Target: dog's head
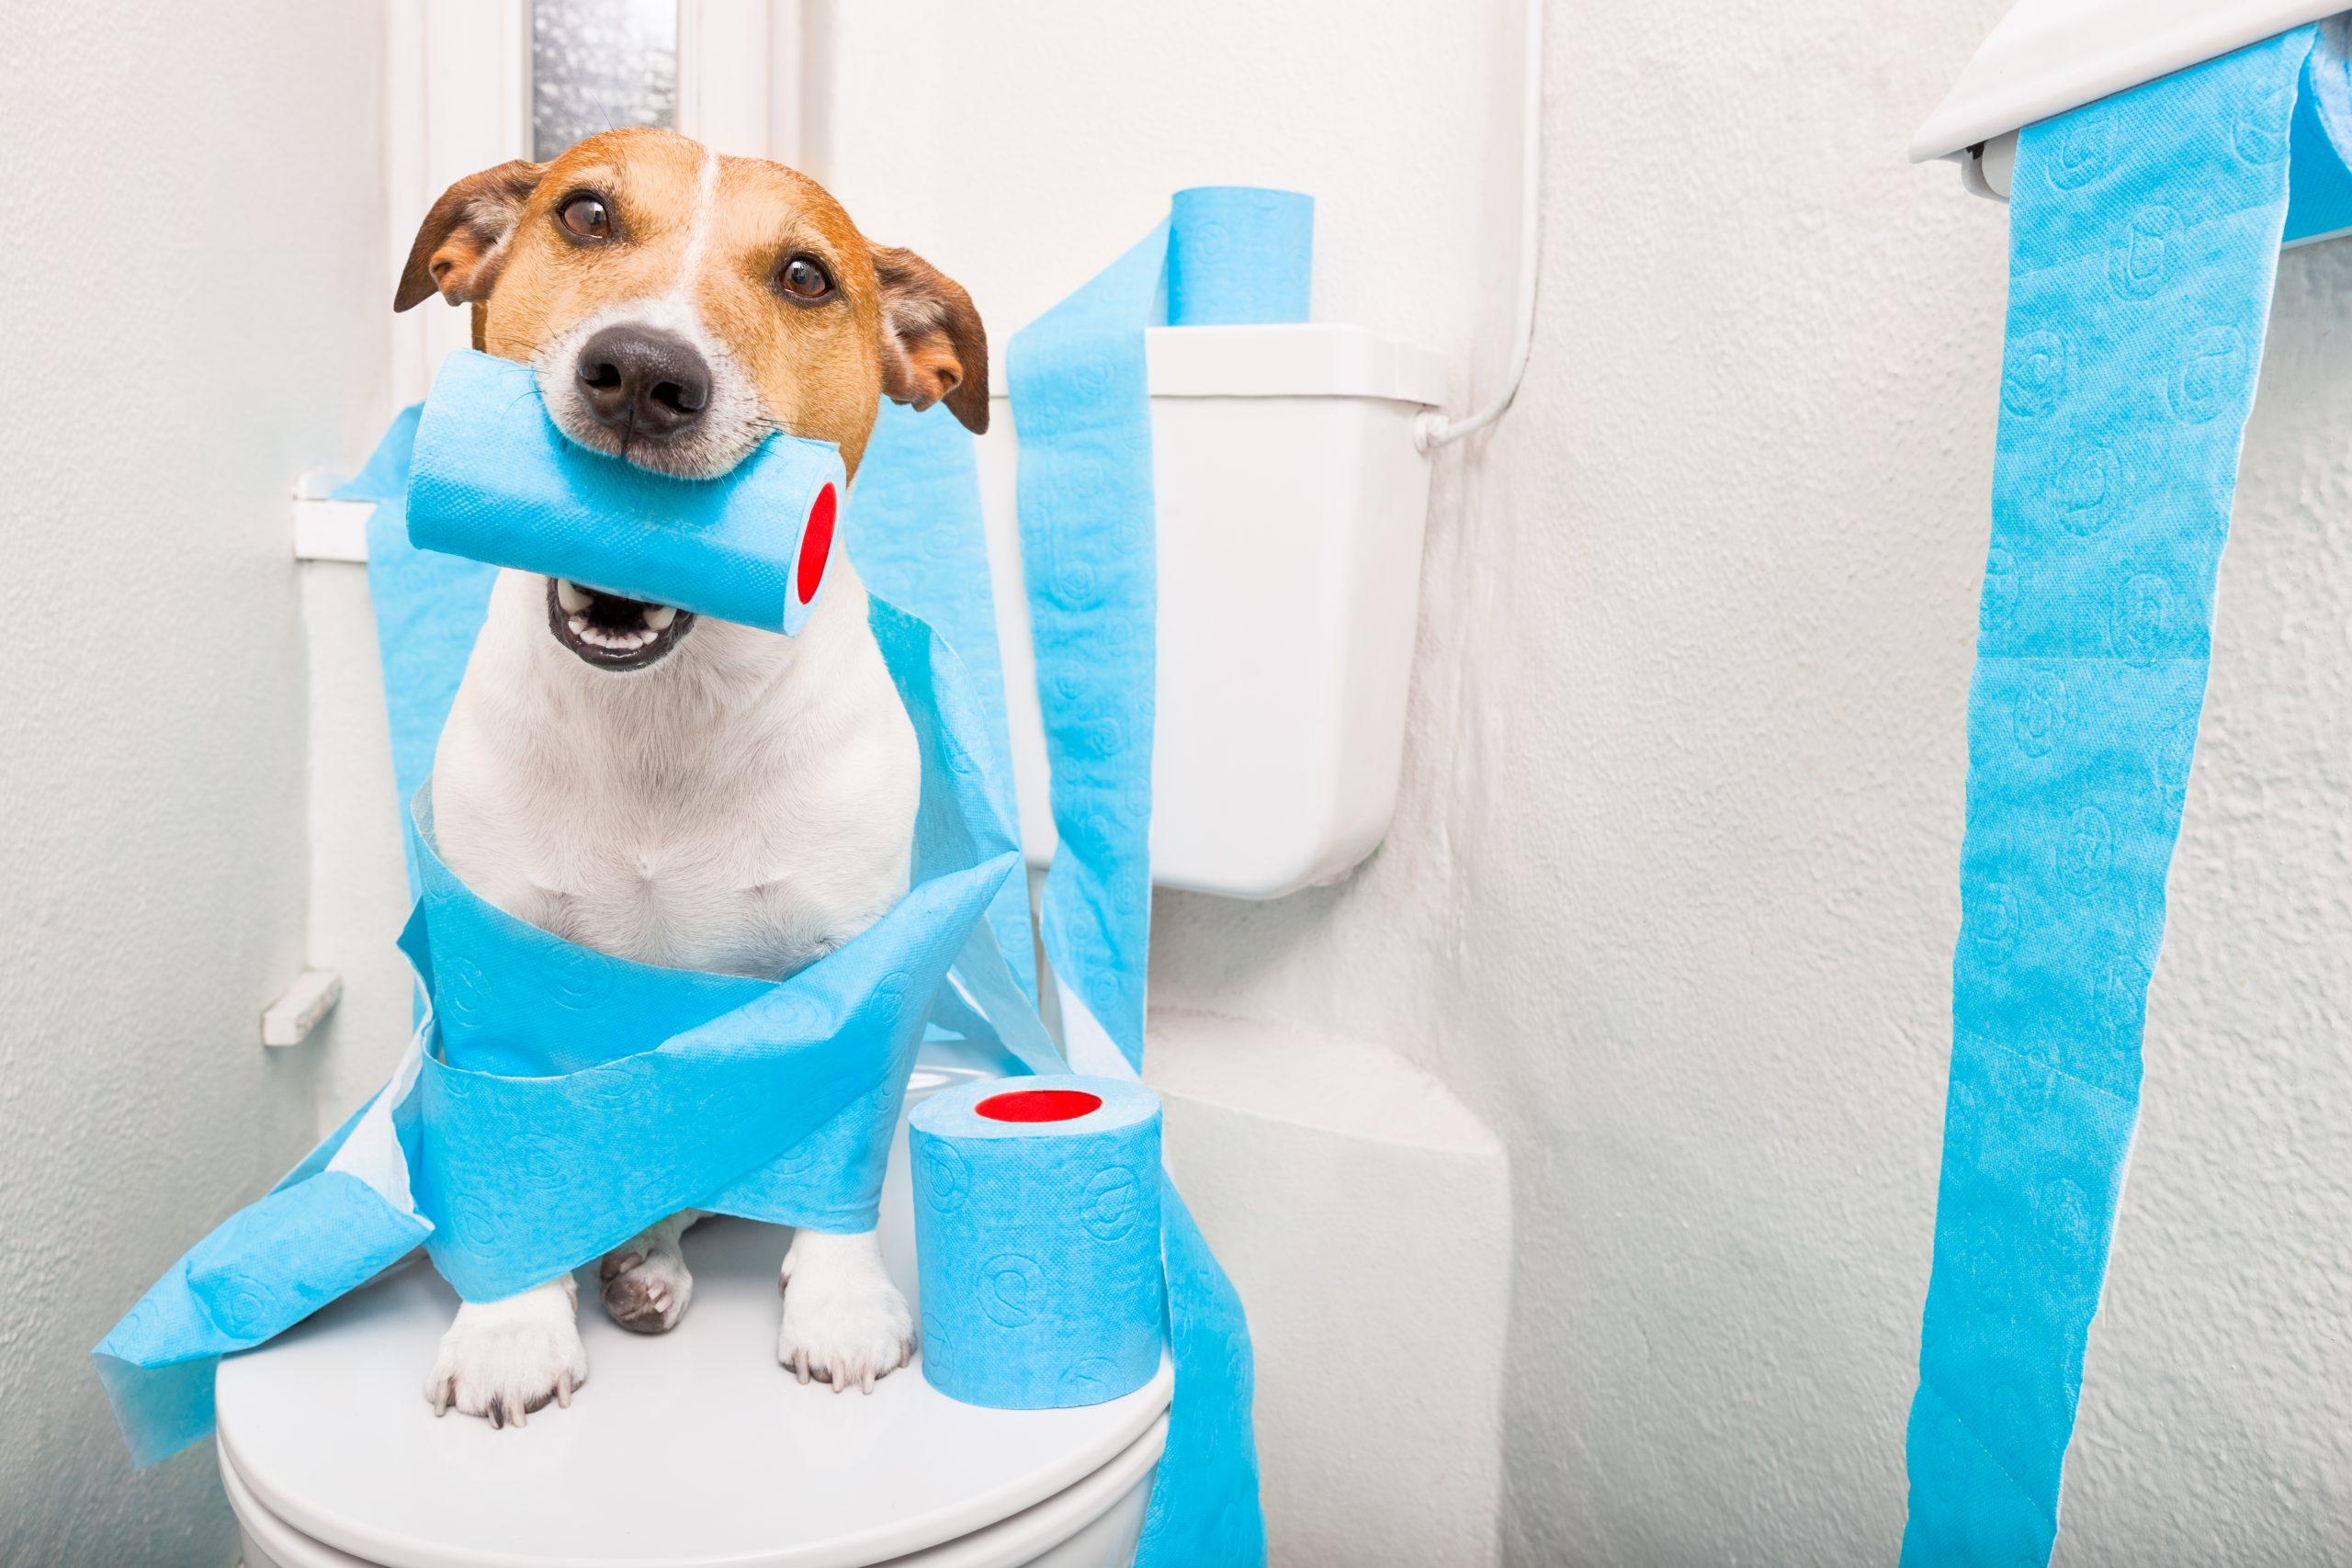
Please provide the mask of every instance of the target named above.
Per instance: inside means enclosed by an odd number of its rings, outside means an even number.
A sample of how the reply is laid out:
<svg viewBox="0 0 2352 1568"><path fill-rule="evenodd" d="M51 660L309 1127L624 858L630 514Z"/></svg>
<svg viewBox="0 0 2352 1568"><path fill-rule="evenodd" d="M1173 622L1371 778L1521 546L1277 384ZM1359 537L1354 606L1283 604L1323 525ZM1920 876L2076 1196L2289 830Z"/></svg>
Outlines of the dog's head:
<svg viewBox="0 0 2352 1568"><path fill-rule="evenodd" d="M828 193L800 174L766 161L720 156L673 132L635 128L591 137L546 164L514 161L457 182L434 204L416 236L393 303L403 311L433 294L472 308L475 346L533 367L551 418L574 441L662 473L712 478L742 461L772 429L836 444L854 476L883 395L922 409L942 400L968 429L985 431L988 416L987 343L966 291L910 252L871 244ZM548 590L550 632L586 663L636 670L658 661L683 637L693 616L550 581Z"/></svg>

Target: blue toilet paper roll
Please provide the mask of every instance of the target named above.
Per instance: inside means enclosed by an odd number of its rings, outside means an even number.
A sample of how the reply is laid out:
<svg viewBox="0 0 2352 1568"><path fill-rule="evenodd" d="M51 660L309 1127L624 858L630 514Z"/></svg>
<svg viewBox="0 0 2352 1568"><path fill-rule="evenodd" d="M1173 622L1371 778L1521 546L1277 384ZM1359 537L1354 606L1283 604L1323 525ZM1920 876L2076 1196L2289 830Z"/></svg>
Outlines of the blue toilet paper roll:
<svg viewBox="0 0 2352 1568"><path fill-rule="evenodd" d="M1166 263L1167 314L1170 325L1199 326L1304 322L1309 315L1314 201L1305 194L1250 186L1204 186L1179 191L1172 198Z"/></svg>
<svg viewBox="0 0 2352 1568"><path fill-rule="evenodd" d="M562 435L548 414L531 367L476 351L451 354L437 377L417 431L407 498L410 538L417 547L567 579L595 589L786 634L797 632L818 601L830 561L839 499L847 483L839 452L831 445L775 434L725 476L701 481L668 478L579 446Z"/></svg>
<svg viewBox="0 0 2352 1568"><path fill-rule="evenodd" d="M1160 1108L1156 1094L1139 1083L1080 1076L1053 1076L972 1085L926 1100L910 1116L924 1375L940 1391L968 1404L1001 1408L1060 1408L1102 1403L1138 1389L1154 1375L1161 1358Z"/></svg>

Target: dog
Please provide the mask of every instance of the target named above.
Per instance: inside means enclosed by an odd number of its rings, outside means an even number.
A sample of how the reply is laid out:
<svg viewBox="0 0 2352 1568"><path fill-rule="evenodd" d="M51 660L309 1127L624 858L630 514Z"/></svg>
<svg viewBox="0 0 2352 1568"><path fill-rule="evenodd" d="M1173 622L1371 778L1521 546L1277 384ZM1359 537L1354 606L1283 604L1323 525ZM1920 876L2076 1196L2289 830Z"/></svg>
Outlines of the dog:
<svg viewBox="0 0 2352 1568"><path fill-rule="evenodd" d="M431 788L440 852L463 881L500 909L586 946L649 964L779 979L831 952L876 920L906 891L921 772L915 737L867 624L867 595L847 559L834 560L828 591L794 638L514 570L502 571L436 753ZM592 137L546 164L514 161L458 181L433 205L417 235L394 298L401 311L435 294L471 309L475 347L532 367L551 418L571 441L663 474L706 479L732 469L773 430L834 443L854 477L883 396L922 409L940 401L976 434L988 421L987 337L967 292L910 252L872 244L817 183L775 163L721 155L665 130L628 129ZM875 1236L800 1231L782 1262L778 1359L801 1379L864 1388L909 1362L914 1345L907 1303L885 1273ZM431 1405L518 1427L549 1402L566 1407L589 1374L569 1273L510 1299L460 1304L424 1386ZM665 1219L601 1260L605 1310L625 1328L659 1334L681 1321L694 1291L679 1246L693 1212Z"/></svg>

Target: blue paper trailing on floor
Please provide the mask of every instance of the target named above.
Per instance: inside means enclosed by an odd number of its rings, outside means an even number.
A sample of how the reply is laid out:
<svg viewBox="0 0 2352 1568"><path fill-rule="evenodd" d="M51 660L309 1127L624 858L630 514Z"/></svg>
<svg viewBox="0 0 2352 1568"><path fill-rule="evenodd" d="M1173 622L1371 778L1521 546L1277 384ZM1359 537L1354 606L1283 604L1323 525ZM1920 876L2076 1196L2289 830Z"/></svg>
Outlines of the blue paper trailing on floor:
<svg viewBox="0 0 2352 1568"><path fill-rule="evenodd" d="M1900 1558L1906 1568L2046 1563L2056 1540L2061 1478L2138 1108L2145 998L2164 931L2166 875L2186 796L2209 660L2213 594L2282 239L2352 224L2352 188L2328 126L2344 124L2347 63L2334 23L2317 48L2307 27L2023 130L2010 196L2011 265L1993 520L1969 712L1969 770L1950 1080L1935 1247L1907 1442L1910 1511Z"/></svg>

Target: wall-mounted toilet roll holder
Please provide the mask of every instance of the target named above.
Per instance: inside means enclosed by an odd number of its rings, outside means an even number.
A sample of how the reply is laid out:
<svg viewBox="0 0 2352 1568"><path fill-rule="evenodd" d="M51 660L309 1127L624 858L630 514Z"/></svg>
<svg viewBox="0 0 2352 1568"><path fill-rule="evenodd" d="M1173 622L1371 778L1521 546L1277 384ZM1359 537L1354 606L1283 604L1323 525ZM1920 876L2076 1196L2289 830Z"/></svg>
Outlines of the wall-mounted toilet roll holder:
<svg viewBox="0 0 2352 1568"><path fill-rule="evenodd" d="M1973 194L2007 200L2018 129L2343 10L2345 0L2019 0L1984 42L1944 99L1914 135L1908 150L1913 163L1942 159L1959 164L1964 186ZM2292 234L2296 244L2335 236L2343 229Z"/></svg>

